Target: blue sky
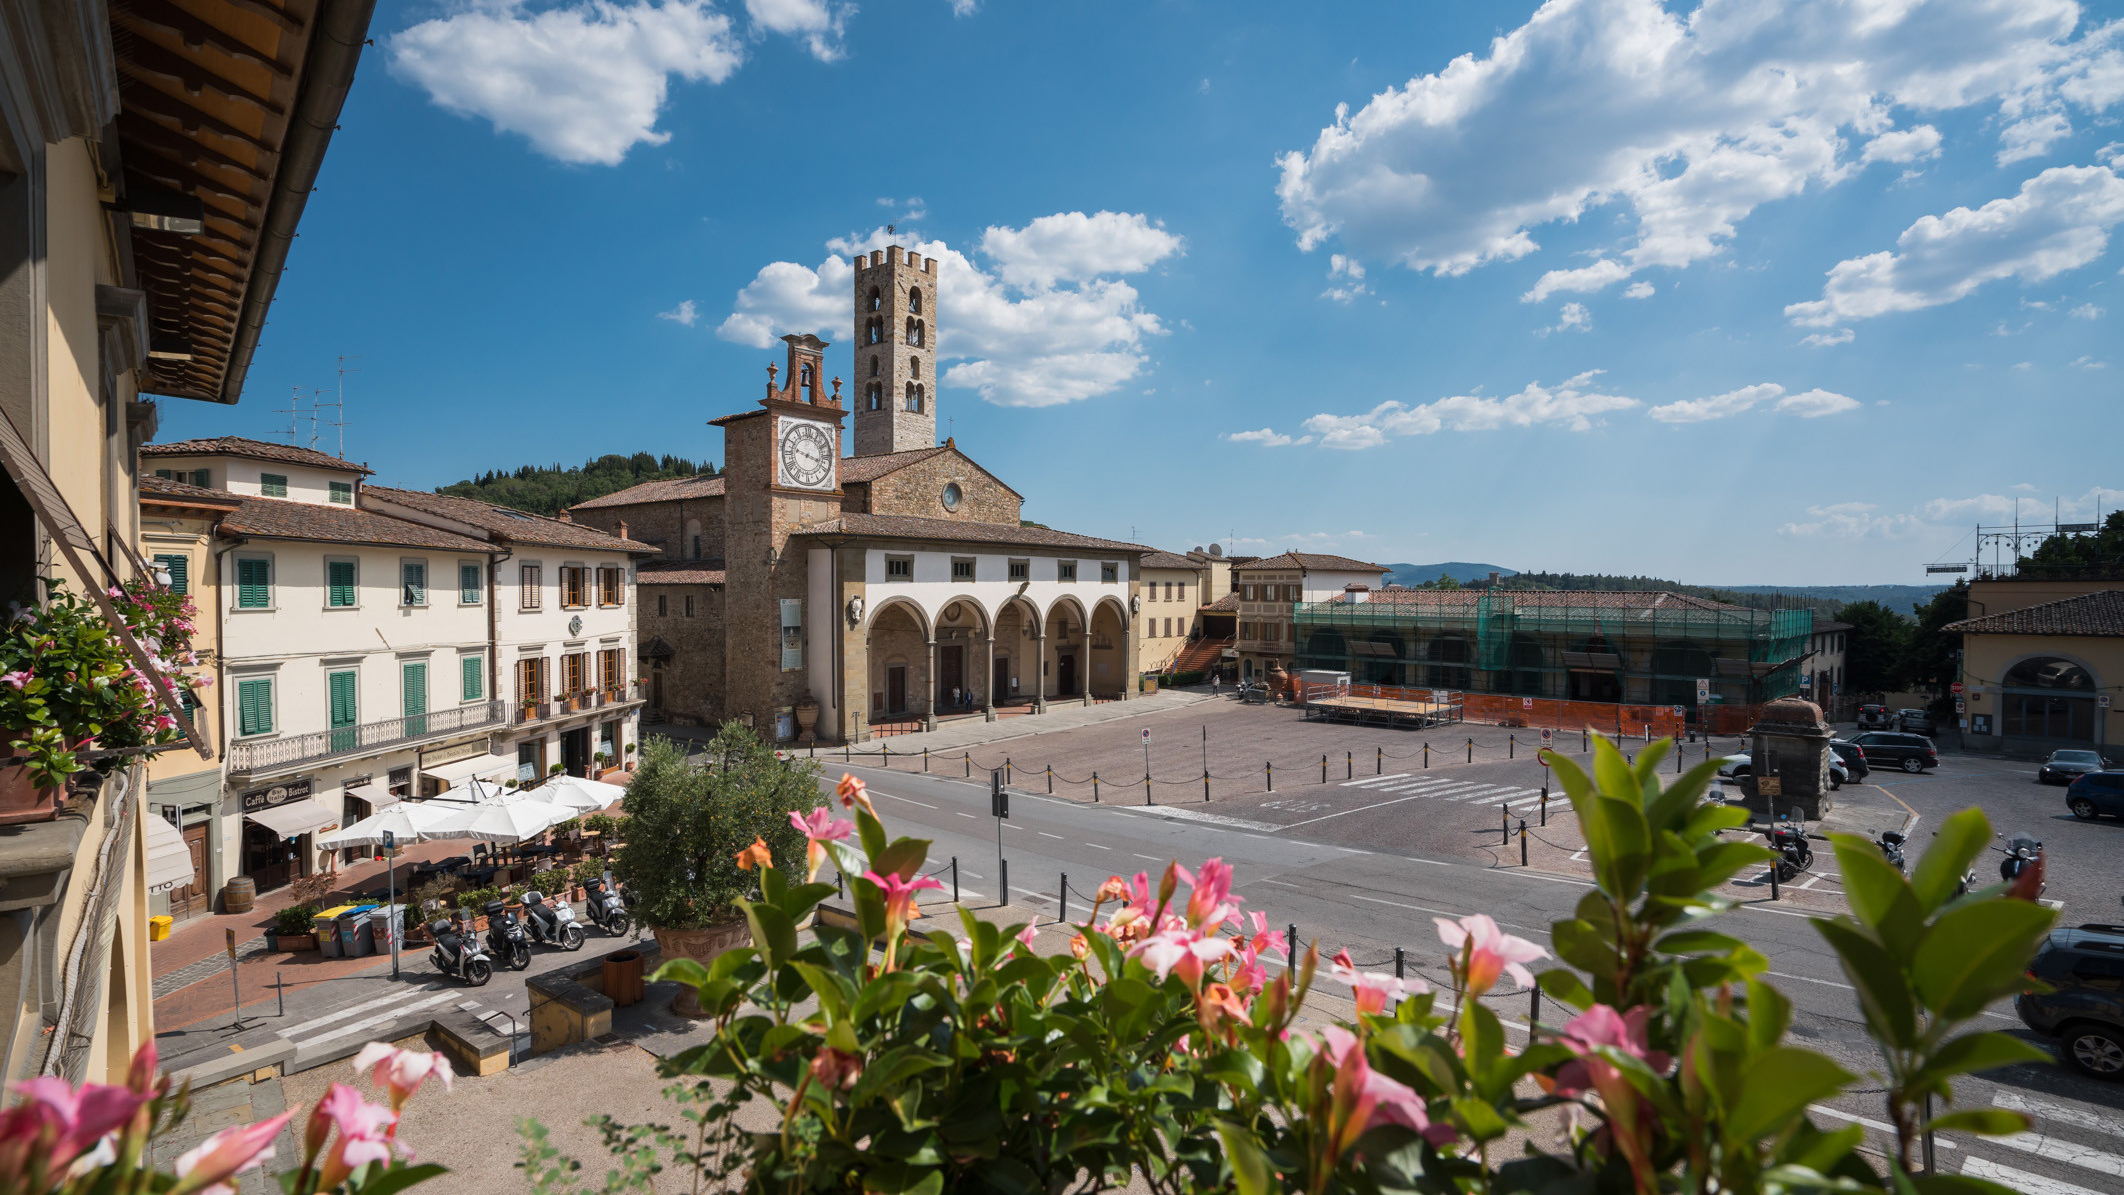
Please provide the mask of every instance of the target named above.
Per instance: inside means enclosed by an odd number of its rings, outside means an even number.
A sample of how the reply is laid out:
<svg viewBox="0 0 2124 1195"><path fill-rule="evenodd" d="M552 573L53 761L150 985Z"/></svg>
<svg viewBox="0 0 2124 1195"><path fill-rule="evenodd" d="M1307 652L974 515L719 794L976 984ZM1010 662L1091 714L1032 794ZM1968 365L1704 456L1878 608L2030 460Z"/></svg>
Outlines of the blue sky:
<svg viewBox="0 0 2124 1195"><path fill-rule="evenodd" d="M384 4L239 408L166 402L162 437L285 432L290 389L332 388L339 354L360 356L348 381L346 450L392 484L433 487L481 470L641 450L722 459L714 418L754 401L783 331L815 331L835 342L828 365L849 375L848 255L893 239L942 256L939 415L964 448L1027 495L1027 518L1180 549L1218 539L1250 553L1302 547L1388 561L1481 560L1518 568L1659 574L1700 584L1922 582L1926 562L1965 557L1972 522L2116 508L2124 252L2124 6L2029 0L1786 5L1754 0L1291 5L1155 0L1036 5L1007 0L613 0Z"/></svg>

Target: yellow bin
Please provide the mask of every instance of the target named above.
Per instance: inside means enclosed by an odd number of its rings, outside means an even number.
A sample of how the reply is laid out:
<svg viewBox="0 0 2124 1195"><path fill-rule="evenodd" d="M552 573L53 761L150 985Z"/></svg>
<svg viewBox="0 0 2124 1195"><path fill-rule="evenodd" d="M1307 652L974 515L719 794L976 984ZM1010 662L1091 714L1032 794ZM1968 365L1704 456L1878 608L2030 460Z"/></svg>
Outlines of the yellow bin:
<svg viewBox="0 0 2124 1195"><path fill-rule="evenodd" d="M173 917L166 915L157 915L149 917L149 936L151 941L163 941L169 938L173 923Z"/></svg>

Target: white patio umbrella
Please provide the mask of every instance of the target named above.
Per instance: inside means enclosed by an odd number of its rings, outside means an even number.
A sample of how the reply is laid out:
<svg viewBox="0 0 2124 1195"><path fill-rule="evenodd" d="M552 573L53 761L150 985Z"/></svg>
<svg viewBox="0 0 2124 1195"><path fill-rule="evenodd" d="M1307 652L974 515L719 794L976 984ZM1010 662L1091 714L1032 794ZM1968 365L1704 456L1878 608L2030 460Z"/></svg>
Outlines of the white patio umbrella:
<svg viewBox="0 0 2124 1195"><path fill-rule="evenodd" d="M421 801L403 801L332 833L319 836L313 842L321 849L356 848L381 846L383 833L389 830L399 845L409 845L424 838L426 829L455 812L458 806L432 804Z"/></svg>
<svg viewBox="0 0 2124 1195"><path fill-rule="evenodd" d="M580 813L596 812L605 808L624 797L627 790L622 786L580 777L564 776L541 787L532 794L535 798L563 806Z"/></svg>
<svg viewBox="0 0 2124 1195"><path fill-rule="evenodd" d="M449 815L426 829L422 834L428 839L473 839L495 843L512 844L527 840L576 815L572 810L530 796L459 807Z"/></svg>

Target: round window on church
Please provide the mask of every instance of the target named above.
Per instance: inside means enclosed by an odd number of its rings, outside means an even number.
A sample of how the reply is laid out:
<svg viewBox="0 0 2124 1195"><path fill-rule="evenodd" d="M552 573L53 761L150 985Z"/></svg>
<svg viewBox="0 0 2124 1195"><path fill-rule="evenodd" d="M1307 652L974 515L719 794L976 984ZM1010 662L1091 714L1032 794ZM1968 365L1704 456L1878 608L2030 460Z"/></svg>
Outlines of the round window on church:
<svg viewBox="0 0 2124 1195"><path fill-rule="evenodd" d="M963 494L957 482L947 483L942 492L942 504L947 511L956 511L960 505Z"/></svg>

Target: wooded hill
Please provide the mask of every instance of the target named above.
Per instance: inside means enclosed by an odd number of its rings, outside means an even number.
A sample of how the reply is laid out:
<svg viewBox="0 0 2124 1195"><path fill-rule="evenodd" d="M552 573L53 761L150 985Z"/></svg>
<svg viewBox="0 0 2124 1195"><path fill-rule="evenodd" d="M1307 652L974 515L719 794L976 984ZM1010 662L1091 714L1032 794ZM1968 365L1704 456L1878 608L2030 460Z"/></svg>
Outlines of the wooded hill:
<svg viewBox="0 0 2124 1195"><path fill-rule="evenodd" d="M714 464L670 455L657 456L645 452L629 455L609 454L591 459L579 467L525 465L512 471L492 471L436 489L438 493L471 498L532 513L553 515L569 506L646 482L702 475L714 476L718 471Z"/></svg>

